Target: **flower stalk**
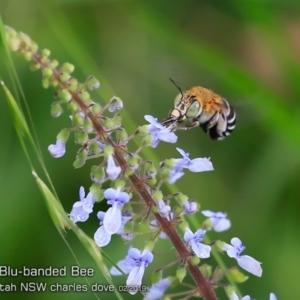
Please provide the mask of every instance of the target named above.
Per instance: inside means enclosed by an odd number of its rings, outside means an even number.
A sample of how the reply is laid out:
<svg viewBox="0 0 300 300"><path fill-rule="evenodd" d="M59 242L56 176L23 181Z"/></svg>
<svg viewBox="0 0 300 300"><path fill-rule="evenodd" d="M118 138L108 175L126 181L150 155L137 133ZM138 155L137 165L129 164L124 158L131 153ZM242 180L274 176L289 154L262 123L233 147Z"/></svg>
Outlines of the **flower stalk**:
<svg viewBox="0 0 300 300"><path fill-rule="evenodd" d="M159 238L168 238L177 252L178 267L175 279L181 283L189 272L196 286L190 286L190 290L183 293L188 298L194 296L200 297L206 300L217 300L214 289L222 286L230 299L239 299L234 287L229 285L222 285L218 283L226 272L225 270L217 276L205 270L205 277L199 266L200 260L209 258L213 246L220 251L227 252L228 256L235 259L240 267L256 276L261 276L262 272L259 262L249 256L239 254L245 249L239 238L232 238L231 245L220 241L205 245L202 238L207 231L212 230L219 232L229 229L232 224L225 213L206 210L201 213L208 218L194 234L185 218L198 212L199 206L197 202L180 193L164 196L159 189L166 182L172 184L184 175L184 169L194 172L212 171L213 167L209 159L205 158L190 159L188 153L177 147L177 150L183 157L167 159L161 163L158 172L151 161L144 160L138 155L147 145L155 149L161 141L175 143L178 137L173 133L174 126L165 127L152 116L146 115L145 118L150 124L139 127L134 134L130 135L121 127L121 115L116 113L111 119L102 114L107 111L112 113L123 108L123 100L114 96L105 107L92 101L86 89L93 90L101 85L92 75L82 84L69 75L74 71L74 66L68 63L63 64L58 70L58 61L49 59L50 51L44 48L39 54L37 45L26 35L7 27L6 32L8 44L11 50L19 52L28 60L33 62L32 69L42 69L44 88L51 86L57 88L56 95L61 99L52 104L51 113L54 117L59 117L63 112L62 105L67 104L72 113L71 119L74 127L70 129L63 129L57 136L56 144L50 145L48 149L52 156L58 158L66 153L66 145L70 132L74 131L76 143L81 145L74 163L75 168L82 167L87 159L103 157L102 164L92 167L91 178L94 182L86 196L83 186L80 190L80 201L75 202L69 217L74 223L87 221L97 201L105 199L111 207L105 212L99 211L97 216L100 221L100 226L93 236L98 247L104 247L109 243L113 235L121 235L124 240L131 241L134 235L133 228L134 222L138 223L140 233L152 232L152 239L147 242L143 251L130 247L126 258L117 264L128 277L126 283L130 294L134 294L140 290L146 267L154 260L153 248ZM153 300L161 298L174 280L170 277L162 279L162 271L173 263L161 267L152 286L148 291L144 299ZM142 143L134 153L127 152L127 143L137 135L143 136ZM136 192L144 204L140 211L133 213L131 206L135 201L129 201ZM108 179L116 186L103 190L100 186ZM110 272L116 276L121 274L114 266ZM171 207L171 199L178 202L180 207ZM179 233L177 226L185 232L182 238ZM246 277L238 273L241 278ZM156 179L158 173L160 178ZM90 138L91 133L94 137Z"/></svg>

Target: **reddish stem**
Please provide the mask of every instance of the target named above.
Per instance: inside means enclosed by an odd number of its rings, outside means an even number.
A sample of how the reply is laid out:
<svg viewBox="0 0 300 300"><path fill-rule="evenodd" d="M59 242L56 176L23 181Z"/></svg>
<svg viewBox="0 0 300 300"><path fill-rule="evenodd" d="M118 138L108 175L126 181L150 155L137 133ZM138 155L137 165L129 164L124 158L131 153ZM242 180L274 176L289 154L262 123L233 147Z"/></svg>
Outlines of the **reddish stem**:
<svg viewBox="0 0 300 300"><path fill-rule="evenodd" d="M216 296L210 283L206 281L206 280L200 271L198 266L192 264L190 253L179 236L172 222L162 217L157 213L152 212L163 231L171 241L180 257L187 262L187 267L197 286L199 292L205 300L217 300ZM68 91L72 94L72 99L76 102L91 121L95 130L100 138L105 141L106 144L111 145L114 149L114 155L115 159L121 168L125 171L128 167L127 163L122 155L122 151L107 134L105 128L101 125L96 116L94 116L87 105L85 104L77 93ZM149 208L153 207L156 203L152 196L149 192L146 185L143 180L134 173L128 177L137 193L139 194ZM60 72L55 69L53 71L53 75L63 88L68 89L68 85L60 80ZM32 58L43 67L47 67L47 63L42 62L40 55L36 54Z"/></svg>

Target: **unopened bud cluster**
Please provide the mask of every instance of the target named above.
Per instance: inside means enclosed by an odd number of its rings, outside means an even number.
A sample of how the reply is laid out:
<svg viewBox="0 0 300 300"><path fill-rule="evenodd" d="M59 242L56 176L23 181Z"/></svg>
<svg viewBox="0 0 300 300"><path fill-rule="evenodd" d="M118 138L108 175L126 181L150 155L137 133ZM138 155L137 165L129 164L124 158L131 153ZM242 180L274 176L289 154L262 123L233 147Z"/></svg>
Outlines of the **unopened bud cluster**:
<svg viewBox="0 0 300 300"><path fill-rule="evenodd" d="M191 158L183 149L177 148L179 158L167 158L157 166L140 155L145 147L156 148L161 141L172 143L176 143L177 137L171 129L162 125L152 116L146 114L145 119L149 124L138 127L133 133L128 133L122 125L122 119L119 112L123 107L123 101L114 95L109 102L103 106L93 100L89 92L100 87L100 82L91 75L82 84L71 75L75 68L71 63L60 64L55 60L50 58L50 51L46 48L38 53L38 46L26 35L7 27L6 32L7 42L11 50L19 53L31 62L32 71L41 69L43 77L42 83L45 88L54 87L56 99L51 106L52 117L58 117L67 109L70 113L71 126L62 130L57 134L56 142L48 147L50 154L57 159L66 153L66 145L71 133L79 147L74 164L75 169L82 167L87 160L93 159L94 163L90 173L92 183L87 193L83 187L79 187L79 200L74 203L73 207L68 215L74 223L87 221L89 217L98 218L100 227L95 228L94 241L100 247L106 247L112 239L121 238L127 243L134 244L135 237L144 234L147 238L142 251L131 245L124 253L124 258L116 264L128 276L126 282L131 294L137 293L142 283L142 279L147 266L155 260L153 251L157 243L162 239L169 238L180 257L166 263L166 267L162 267L152 277L153 283L144 298L149 300L162 298L168 288L184 282L189 273L193 275L195 286L189 287L186 293L187 298L197 295L207 299L217 299L213 291L226 274L232 273L238 283L247 279L245 275L233 268L221 272L217 267L215 271L207 264L207 259L211 257L212 248L222 251L235 260L240 267L256 276L262 276L261 263L250 256L241 254L245 248L238 237L232 238L230 244L219 241L209 244L205 243L205 234L211 230L221 232L230 228L231 224L225 213L206 210L200 211L200 203L181 193L166 195L161 191L162 184L173 184L183 176L186 170L193 172L212 171L213 167L209 158ZM194 231L189 227L189 216L195 214L203 221L201 228ZM240 299L232 286L226 285L225 291L230 299ZM108 211L98 211L92 215L99 201L106 201L109 206ZM140 142L139 148L134 151L128 151L127 144L137 138ZM167 266L177 262L178 266L176 274L168 274ZM112 275L117 276L123 274L113 266L110 271ZM103 183L110 181L110 188L103 189ZM200 274L203 267L205 276ZM190 271L195 271L199 276ZM168 248L172 251L172 245Z"/></svg>

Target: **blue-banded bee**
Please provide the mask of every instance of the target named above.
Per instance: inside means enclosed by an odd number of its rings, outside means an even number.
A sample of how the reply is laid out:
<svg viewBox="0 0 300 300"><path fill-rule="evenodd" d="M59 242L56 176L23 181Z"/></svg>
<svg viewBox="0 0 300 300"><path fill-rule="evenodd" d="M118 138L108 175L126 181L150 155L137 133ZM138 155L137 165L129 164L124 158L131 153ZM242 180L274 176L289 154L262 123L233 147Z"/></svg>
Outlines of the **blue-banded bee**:
<svg viewBox="0 0 300 300"><path fill-rule="evenodd" d="M170 79L175 86L179 89L180 93L176 97L174 103L174 107L170 112L168 117L160 123L163 125L173 125L173 131L180 130L178 129L185 130L199 126L214 140L222 140L234 130L236 121L236 114L232 106L222 97L210 90L200 86L193 87L183 93L181 89L172 79ZM185 120L192 121L185 126L178 126L178 124Z"/></svg>

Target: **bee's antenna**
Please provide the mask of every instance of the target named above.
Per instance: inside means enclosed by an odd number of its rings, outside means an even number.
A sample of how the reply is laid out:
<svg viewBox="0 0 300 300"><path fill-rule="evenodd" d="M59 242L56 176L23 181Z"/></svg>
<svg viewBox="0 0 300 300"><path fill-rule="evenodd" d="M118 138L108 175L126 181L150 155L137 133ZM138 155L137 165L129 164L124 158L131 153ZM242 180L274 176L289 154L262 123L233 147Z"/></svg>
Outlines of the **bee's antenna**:
<svg viewBox="0 0 300 300"><path fill-rule="evenodd" d="M169 78L172 83L178 88L182 96L183 96L183 93L181 89L172 78Z"/></svg>

